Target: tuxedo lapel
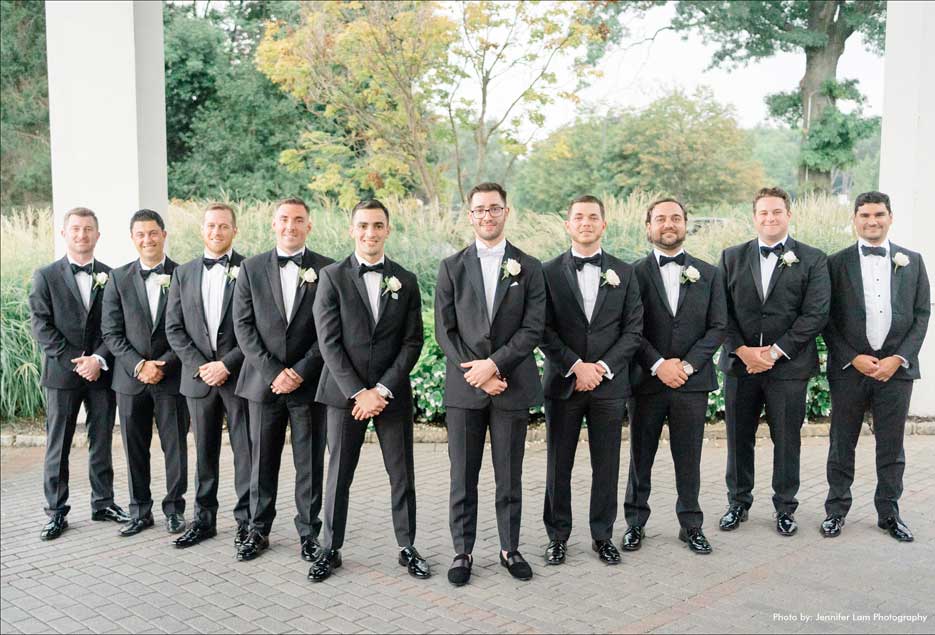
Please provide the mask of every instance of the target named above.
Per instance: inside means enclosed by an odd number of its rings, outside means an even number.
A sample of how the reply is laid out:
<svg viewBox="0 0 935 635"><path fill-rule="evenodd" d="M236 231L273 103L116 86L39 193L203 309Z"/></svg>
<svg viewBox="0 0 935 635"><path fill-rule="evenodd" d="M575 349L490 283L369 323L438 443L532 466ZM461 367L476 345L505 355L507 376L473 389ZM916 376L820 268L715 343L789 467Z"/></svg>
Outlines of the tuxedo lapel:
<svg viewBox="0 0 935 635"><path fill-rule="evenodd" d="M591 321L593 321L599 313L606 298L610 285L606 281L605 275L609 268L609 257L605 252L601 261L601 275L599 281L598 293L595 302L591 317Z"/></svg>
<svg viewBox="0 0 935 635"><path fill-rule="evenodd" d="M100 293L103 289L103 287L99 288L94 278L95 275L101 272L94 270L97 268L92 266L92 280L88 311L89 315ZM96 266L97 262L95 259L94 263Z"/></svg>
<svg viewBox="0 0 935 635"><path fill-rule="evenodd" d="M197 264L201 266L194 267L194 272L193 281L188 293L193 294L186 300L193 305L197 316L200 318L200 322L204 327L205 332L207 333L207 322L203 296L201 292L203 283L204 267L201 263Z"/></svg>
<svg viewBox="0 0 935 635"><path fill-rule="evenodd" d="M495 292L491 323L495 319L500 306L510 286L516 281L514 276L504 276L502 272L502 266L506 264L507 260L514 256L514 250L511 244L507 241L503 258L501 265L501 269L497 275L497 286ZM484 306L487 306L485 301Z"/></svg>
<svg viewBox="0 0 935 635"><path fill-rule="evenodd" d="M477 253L476 243L469 246L465 252L462 260L466 274L471 285L474 289L478 301L484 309L484 316L488 318L488 325L490 322L487 310L486 296L484 288L483 277L479 259Z"/></svg>
<svg viewBox="0 0 935 635"><path fill-rule="evenodd" d="M697 283L688 283L683 281L681 273L678 280L679 286L676 314L680 311L684 302L690 286ZM682 273L690 266L692 266L692 258L686 251L685 256L685 265L682 269Z"/></svg>
<svg viewBox="0 0 935 635"><path fill-rule="evenodd" d="M85 312L85 317L87 314L87 310L86 310L74 275L71 270L70 264L66 256L60 262L61 275L64 281L66 286L75 298L78 304ZM93 286L93 279L92 281L92 288Z"/></svg>
<svg viewBox="0 0 935 635"><path fill-rule="evenodd" d="M221 322L223 322L225 316L230 306L236 281L228 276L231 268L239 266L243 259L237 252L232 252L228 268L225 274L226 278L222 303L221 316ZM200 282L198 287L200 290ZM203 272L203 268L200 270Z"/></svg>
<svg viewBox="0 0 935 635"><path fill-rule="evenodd" d="M141 268L138 260L132 264L128 270L128 274L131 283L136 291L138 300L146 323L151 334L154 330L154 326L149 306L149 302L145 284L141 275Z"/></svg>
<svg viewBox="0 0 935 635"><path fill-rule="evenodd" d="M305 283L300 276L297 282L297 287L295 293L295 297L292 309L292 313L289 317L289 325L291 326L294 317L299 311L306 294L308 286L315 283ZM311 251L306 247L303 253L302 269L308 270L313 269L314 261ZM315 274L319 273L316 269Z"/></svg>
<svg viewBox="0 0 935 635"><path fill-rule="evenodd" d="M156 330L164 318L165 308L167 300L168 288L160 288L156 314L156 318L152 327L152 333ZM173 263L167 257L164 265L165 275L170 275L170 280L175 267Z"/></svg>
<svg viewBox="0 0 935 635"><path fill-rule="evenodd" d="M274 249L270 254L270 258L267 264L267 270L268 282L270 286L274 301L278 310L284 321L288 321L285 311L283 295L279 268L277 256L277 251Z"/></svg>
<svg viewBox="0 0 935 635"><path fill-rule="evenodd" d="M866 316L866 308L860 259L859 248L856 243L852 248L847 251L845 257L845 264L847 275L849 282L852 287L856 301L856 305L855 309L859 311L862 316Z"/></svg>
<svg viewBox="0 0 935 635"><path fill-rule="evenodd" d="M383 318L388 306L392 294L386 289L381 289L379 300L379 304L378 317L374 326L375 329L377 325ZM384 257L384 270L382 280L386 281L395 274L395 268L393 264L389 259Z"/></svg>
<svg viewBox="0 0 935 635"><path fill-rule="evenodd" d="M578 283L577 272L570 250L564 253L562 269L563 274L570 291L576 302L580 310L585 322L587 322L587 318L582 293Z"/></svg>
<svg viewBox="0 0 935 635"><path fill-rule="evenodd" d="M891 306L896 307L901 281L904 275L901 271L904 267L897 269L893 260L895 254L900 252L900 248L890 241L890 250L888 256L890 260L889 264L891 275L890 298Z"/></svg>
<svg viewBox="0 0 935 635"><path fill-rule="evenodd" d="M781 257L778 258L769 282L768 289L765 295L764 301L770 297L784 271L788 267L783 265L783 261ZM795 242L790 236L786 241L784 251L794 251ZM759 256L756 261L759 262Z"/></svg>
<svg viewBox="0 0 935 635"><path fill-rule="evenodd" d="M674 317L672 310L661 274L661 269L658 264L658 261L654 252L650 252L647 263L650 274L650 278L661 300L662 304L670 314Z"/></svg>
<svg viewBox="0 0 935 635"><path fill-rule="evenodd" d="M749 268L761 303L765 302L765 296L762 284L760 262L759 244L757 240L753 240L748 248L747 253Z"/></svg>
<svg viewBox="0 0 935 635"><path fill-rule="evenodd" d="M359 275L359 264L355 256L348 258L348 265L345 269L345 274L349 280L356 289L361 300L363 309L367 316L370 327L372 333L376 326L365 283L361 275ZM382 316L382 309L379 314Z"/></svg>

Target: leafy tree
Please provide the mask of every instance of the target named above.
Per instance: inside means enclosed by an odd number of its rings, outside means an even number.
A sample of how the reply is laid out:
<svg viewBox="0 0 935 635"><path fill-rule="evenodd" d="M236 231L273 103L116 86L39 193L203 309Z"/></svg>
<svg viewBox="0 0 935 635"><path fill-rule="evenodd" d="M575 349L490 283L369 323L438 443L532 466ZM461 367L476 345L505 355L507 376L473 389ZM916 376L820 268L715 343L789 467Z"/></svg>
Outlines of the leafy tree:
<svg viewBox="0 0 935 635"><path fill-rule="evenodd" d="M45 13L44 1L4 0L0 4L0 134L0 206L48 204L51 200L51 178L47 73L46 68Z"/></svg>
<svg viewBox="0 0 935 635"><path fill-rule="evenodd" d="M765 184L779 186L789 192L796 192L798 188L797 177L800 147L800 136L796 131L783 127L775 127L757 126L748 132L751 138L753 146L752 158L763 167L765 175Z"/></svg>
<svg viewBox="0 0 935 635"><path fill-rule="evenodd" d="M852 163L854 142L872 132L872 125L857 116L844 115L834 106L839 98L853 98L853 84L836 82L837 65L848 38L859 32L869 48L882 52L885 30L885 2L880 0L749 0L740 3L723 0L679 0L672 28L681 31L698 30L708 42L718 45L712 61L713 66L742 64L781 52L800 51L805 53L806 67L797 91L771 98L769 104L774 115L787 121L801 123L804 140L799 180L802 189L831 189L831 168Z"/></svg>

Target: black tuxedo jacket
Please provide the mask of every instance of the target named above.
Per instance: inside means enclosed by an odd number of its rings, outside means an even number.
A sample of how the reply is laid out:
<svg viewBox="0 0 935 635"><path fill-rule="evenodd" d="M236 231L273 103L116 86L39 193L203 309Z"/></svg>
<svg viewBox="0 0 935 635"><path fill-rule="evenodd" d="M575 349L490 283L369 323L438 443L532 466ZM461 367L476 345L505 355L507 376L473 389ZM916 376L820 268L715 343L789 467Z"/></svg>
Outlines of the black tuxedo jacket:
<svg viewBox="0 0 935 635"><path fill-rule="evenodd" d="M855 244L830 256L828 260L832 291L830 319L823 333L829 353L827 374L831 381L849 372L858 372L852 368L844 369L858 354L874 355L879 358L898 355L909 361L909 369L900 367L893 376L894 379L920 379L918 354L925 336L930 315L930 285L921 255L890 242L892 323L881 350L873 351L866 337L866 309L858 246ZM904 253L909 259L909 265L896 269L891 260L898 253Z"/></svg>
<svg viewBox="0 0 935 635"><path fill-rule="evenodd" d="M113 357L103 340L101 332L101 311L103 291L92 282L90 311L85 308L67 256L35 271L29 296L33 334L43 353L41 385L52 389L76 389L86 385L109 387L112 380L112 370L103 371L96 382L87 382L73 370L75 366L70 360L83 355L97 354L104 358L108 367L113 369ZM110 267L94 259L93 273L111 273Z"/></svg>
<svg viewBox="0 0 935 635"><path fill-rule="evenodd" d="M237 384L236 395L255 402L272 402L278 397L269 387L284 368L291 368L303 378L303 382L298 389L288 395L292 399L305 403L313 402L323 365L312 308L319 282L297 284L291 322L286 319L276 248L268 252L243 260L234 290L233 315L236 338L245 357ZM301 268L314 270L319 277L322 269L335 261L306 248Z"/></svg>
<svg viewBox="0 0 935 635"><path fill-rule="evenodd" d="M475 243L441 261L435 296L435 338L447 357L444 406L468 409L482 409L488 406L502 410L524 410L542 403L542 387L533 352L541 341L545 319L546 295L541 263L507 242L503 263L512 258L520 262L521 270L517 276L498 277L492 322L488 316L481 267ZM509 387L499 395L491 397L481 390L470 386L463 377L467 369L460 367L463 362L492 358Z"/></svg>
<svg viewBox="0 0 935 635"><path fill-rule="evenodd" d="M165 375L162 381L151 386L154 392L177 395L179 391L180 371L179 358L171 348L165 333L165 313L168 291L161 290L155 324L151 318L148 299L139 259L112 271L110 280L104 290L102 317L102 328L104 340L115 358L112 388L118 393L132 395L141 393L147 385L134 378L134 371L139 362L145 360L157 360L166 362L162 369ZM171 275L178 265L167 256L164 265L166 275Z"/></svg>
<svg viewBox="0 0 935 635"><path fill-rule="evenodd" d="M643 303L644 328L639 354L635 360L633 378L635 390L638 394L652 394L670 389L659 378L652 375L651 368L660 359L678 358L691 364L694 372L679 390L687 392L709 392L718 389L717 373L711 358L724 341L727 324L727 310L721 274L717 267L685 253L685 267L693 266L701 275L695 283L680 283L676 314L672 314L658 261L653 251L646 256L634 263Z"/></svg>
<svg viewBox="0 0 935 635"><path fill-rule="evenodd" d="M620 284L615 287L601 281L590 323L586 316L582 294L578 285L576 269L570 250L542 265L547 293L546 319L541 347L546 358L544 381L545 398L565 400L574 394L575 376L565 376L577 360L592 363L600 360L607 364L614 376L613 380L604 379L592 392L594 399L626 399L631 393L629 373L631 361L639 348L643 323L643 311L639 290L633 267L604 251L602 259L602 275L610 268L620 277Z"/></svg>
<svg viewBox="0 0 935 635"><path fill-rule="evenodd" d="M383 413L388 414L413 410L412 393L409 374L419 358L423 345L423 324L421 314L421 298L416 276L388 258L384 262L384 281L396 276L402 285L398 292L381 291L378 321L374 323L365 283L358 273L359 262L352 254L340 262L324 268L320 273L319 284L313 308L320 349L325 365L317 390L316 401L331 406L342 408L352 408L351 396L362 390L373 388L378 382L391 391L393 396Z"/></svg>
<svg viewBox="0 0 935 635"><path fill-rule="evenodd" d="M166 334L171 346L181 360L182 366L180 392L187 397L199 398L207 395L211 388L198 376L198 367L216 359L211 347L202 295L202 284L204 271L203 258L199 257L176 268L173 283L170 287L166 311ZM217 361L222 361L230 372L226 384L236 385L244 357L235 337L231 307L236 280L228 279L225 284L220 325L217 338ZM229 261L229 267L239 267L245 258L234 250Z"/></svg>
<svg viewBox="0 0 935 635"><path fill-rule="evenodd" d="M795 240L790 236L786 240L785 253L793 252L800 261L790 266L776 266L766 292L762 289L759 246L757 239L723 250L720 264L726 295L728 322L724 350L719 359L719 367L727 374L740 377L747 375L745 364L733 352L741 346L778 345L789 357L782 356L768 373L772 378L805 380L819 373L819 363L815 339L827 322L830 302L830 284L825 253Z"/></svg>

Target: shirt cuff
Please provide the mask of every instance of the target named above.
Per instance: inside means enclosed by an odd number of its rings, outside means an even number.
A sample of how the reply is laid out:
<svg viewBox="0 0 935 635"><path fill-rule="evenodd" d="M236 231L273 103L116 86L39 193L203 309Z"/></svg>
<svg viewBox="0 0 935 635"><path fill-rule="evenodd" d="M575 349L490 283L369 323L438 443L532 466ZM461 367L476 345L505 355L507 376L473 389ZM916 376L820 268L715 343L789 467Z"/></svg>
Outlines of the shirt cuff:
<svg viewBox="0 0 935 635"><path fill-rule="evenodd" d="M101 356L97 354L91 354L98 362L102 370L106 371L110 370L108 366L105 359Z"/></svg>
<svg viewBox="0 0 935 635"><path fill-rule="evenodd" d="M583 360L579 359L574 363L573 363L569 370L565 375L566 378L570 377L574 372L574 370L573 370L577 364L581 363L582 361Z"/></svg>
<svg viewBox="0 0 935 635"><path fill-rule="evenodd" d="M605 372L605 376L610 380L613 380L614 374L606 363L599 359L596 363L604 368Z"/></svg>
<svg viewBox="0 0 935 635"><path fill-rule="evenodd" d="M902 360L901 366L905 369L907 369L911 366L908 360L900 355L895 355L895 356Z"/></svg>
<svg viewBox="0 0 935 635"><path fill-rule="evenodd" d="M366 389L362 389L351 395L350 399L355 399L362 393L366 391Z"/></svg>
<svg viewBox="0 0 935 635"><path fill-rule="evenodd" d="M138 377L142 367L146 360L142 360L135 366L134 370L133 375L134 378Z"/></svg>
<svg viewBox="0 0 935 635"><path fill-rule="evenodd" d="M788 359L791 359L778 345L774 343L773 346L780 354Z"/></svg>
<svg viewBox="0 0 935 635"><path fill-rule="evenodd" d="M389 399L393 399L394 397L393 393L386 386L381 383L377 383L376 386L378 388L382 388L387 394Z"/></svg>
<svg viewBox="0 0 935 635"><path fill-rule="evenodd" d="M651 375L655 377L658 367L665 361L664 359L660 357L651 367Z"/></svg>

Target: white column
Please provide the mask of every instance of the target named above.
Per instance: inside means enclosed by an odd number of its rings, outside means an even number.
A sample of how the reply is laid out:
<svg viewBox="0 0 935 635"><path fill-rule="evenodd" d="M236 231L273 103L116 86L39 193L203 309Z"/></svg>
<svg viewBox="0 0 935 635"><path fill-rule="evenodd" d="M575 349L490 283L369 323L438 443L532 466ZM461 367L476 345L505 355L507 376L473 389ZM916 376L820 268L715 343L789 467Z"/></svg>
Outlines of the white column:
<svg viewBox="0 0 935 635"><path fill-rule="evenodd" d="M65 211L76 206L90 207L100 218L102 235L96 257L112 266L121 266L137 256L129 237L128 219L135 210L148 207L164 215L168 206L162 2L120 0L116 1L54 0L46 2L51 158L55 225L58 229ZM64 254L64 245L56 230L56 255Z"/></svg>
<svg viewBox="0 0 935 635"><path fill-rule="evenodd" d="M935 3L890 0L887 5L884 100L881 155L880 190L890 195L894 214L891 236L894 242L921 253L927 265L930 278L935 276L935 214L932 207L932 188L935 183L935 50ZM910 413L919 416L935 416L935 322L932 322L920 356L920 363L923 379L915 384Z"/></svg>

